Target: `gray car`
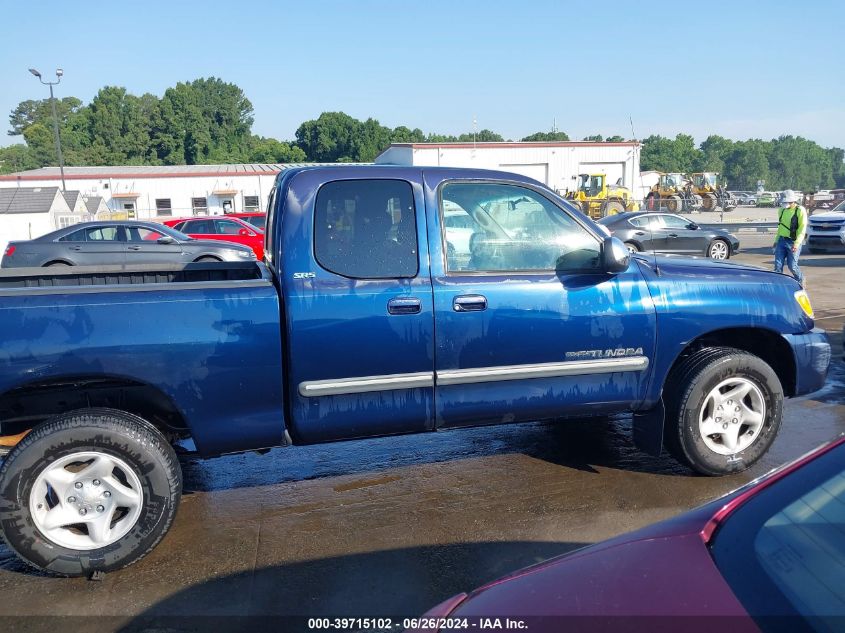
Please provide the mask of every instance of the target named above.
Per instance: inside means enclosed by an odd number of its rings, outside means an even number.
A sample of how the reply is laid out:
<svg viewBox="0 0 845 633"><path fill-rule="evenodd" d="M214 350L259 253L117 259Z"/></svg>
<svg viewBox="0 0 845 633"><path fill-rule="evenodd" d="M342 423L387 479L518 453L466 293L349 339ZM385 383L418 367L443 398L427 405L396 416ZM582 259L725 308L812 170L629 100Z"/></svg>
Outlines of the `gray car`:
<svg viewBox="0 0 845 633"><path fill-rule="evenodd" d="M665 253L696 255L705 255L713 259L724 260L739 251L740 243L736 236L722 229L705 228L683 217L669 213L629 212L603 218L599 222L609 230L612 235L622 240L631 252L650 251Z"/></svg>
<svg viewBox="0 0 845 633"><path fill-rule="evenodd" d="M81 223L69 226L28 241L14 241L9 243L0 264L1 268L57 266L95 266L226 261L247 261L256 259L253 251L248 247L228 242L194 239L174 229L154 222L134 221L101 221Z"/></svg>

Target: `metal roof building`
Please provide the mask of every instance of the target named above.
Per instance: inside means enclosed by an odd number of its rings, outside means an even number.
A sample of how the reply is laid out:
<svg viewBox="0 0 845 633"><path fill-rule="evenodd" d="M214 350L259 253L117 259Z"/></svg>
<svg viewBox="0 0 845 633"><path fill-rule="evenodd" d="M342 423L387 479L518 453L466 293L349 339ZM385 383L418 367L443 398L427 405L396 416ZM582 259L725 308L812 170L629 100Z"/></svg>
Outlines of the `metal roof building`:
<svg viewBox="0 0 845 633"><path fill-rule="evenodd" d="M633 191L639 188L639 160L641 145L638 141L614 142L568 142L489 142L467 143L394 143L376 158L376 164L394 164L420 166L472 167L508 171L534 178L562 194L575 188L578 173L605 173L611 183L619 182Z"/></svg>
<svg viewBox="0 0 845 633"><path fill-rule="evenodd" d="M228 212L254 211L266 208L267 198L275 177L286 166L281 164L235 164L227 165L132 166L65 167L65 180L68 190L78 190L84 203L80 206L76 198L70 201L77 221L88 219L87 215L99 212L100 217L149 219L177 217L198 214L222 214ZM56 187L62 185L58 167L43 168L0 176L0 190L27 186ZM106 210L98 205L92 210L88 202L101 198Z"/></svg>

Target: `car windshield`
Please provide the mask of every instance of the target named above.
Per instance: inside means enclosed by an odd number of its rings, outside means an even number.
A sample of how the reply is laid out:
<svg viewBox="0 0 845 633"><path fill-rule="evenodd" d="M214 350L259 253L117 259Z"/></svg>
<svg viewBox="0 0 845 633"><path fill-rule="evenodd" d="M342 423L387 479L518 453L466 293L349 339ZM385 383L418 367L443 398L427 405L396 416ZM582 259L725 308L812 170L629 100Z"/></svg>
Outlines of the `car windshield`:
<svg viewBox="0 0 845 633"><path fill-rule="evenodd" d="M837 628L824 620L826 616L845 617L845 480L845 444L842 443L756 494L732 514L716 534L712 552L718 567L736 595L751 615L774 615L806 618L812 630L831 631ZM761 629L768 630L764 618Z"/></svg>
<svg viewBox="0 0 845 633"><path fill-rule="evenodd" d="M838 204L830 211L834 212L841 212L845 213L845 200L844 200Z"/></svg>

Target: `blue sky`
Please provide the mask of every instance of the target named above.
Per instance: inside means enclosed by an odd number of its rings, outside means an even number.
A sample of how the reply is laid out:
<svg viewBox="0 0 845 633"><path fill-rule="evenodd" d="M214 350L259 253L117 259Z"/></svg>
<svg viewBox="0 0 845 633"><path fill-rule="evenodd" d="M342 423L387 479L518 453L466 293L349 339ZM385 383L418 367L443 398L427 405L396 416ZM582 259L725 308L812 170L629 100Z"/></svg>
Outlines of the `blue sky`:
<svg viewBox="0 0 845 633"><path fill-rule="evenodd" d="M457 133L472 130L472 121L514 139L556 125L575 139L592 133L631 135L630 116L637 136L691 132L699 142L713 132L737 139L803 135L824 145L845 147L845 3L840 1L772 2L648 2L521 0L430 0L413 2L313 0L251 2L181 1L59 2L0 0L4 29L0 44L0 113L4 132L8 114L18 102L48 93L26 70L32 66L47 74L60 65L66 72L57 95L75 95L87 103L102 85L124 85L130 92L162 94L169 85L207 75L239 84L255 107L255 133L291 140L299 123L333 109L361 118L373 116L384 125L418 127L427 132ZM702 13L717 27L697 27ZM1 135L0 145L21 138Z"/></svg>

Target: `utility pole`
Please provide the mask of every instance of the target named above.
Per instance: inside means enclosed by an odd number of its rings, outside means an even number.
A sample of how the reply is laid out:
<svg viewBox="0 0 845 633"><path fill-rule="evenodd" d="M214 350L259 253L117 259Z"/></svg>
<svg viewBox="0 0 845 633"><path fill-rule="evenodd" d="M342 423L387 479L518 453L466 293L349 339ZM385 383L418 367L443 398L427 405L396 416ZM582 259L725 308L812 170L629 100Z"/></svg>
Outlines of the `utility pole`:
<svg viewBox="0 0 845 633"><path fill-rule="evenodd" d="M29 72L36 76L42 84L49 86L50 94L50 100L53 122L55 142L60 171L63 195L66 191L66 187L65 183L63 159L61 148L60 136L57 113L53 89L53 86L59 84L64 71L60 68L56 69L56 74L57 80L54 82L48 82L44 80L40 72L30 67Z"/></svg>

